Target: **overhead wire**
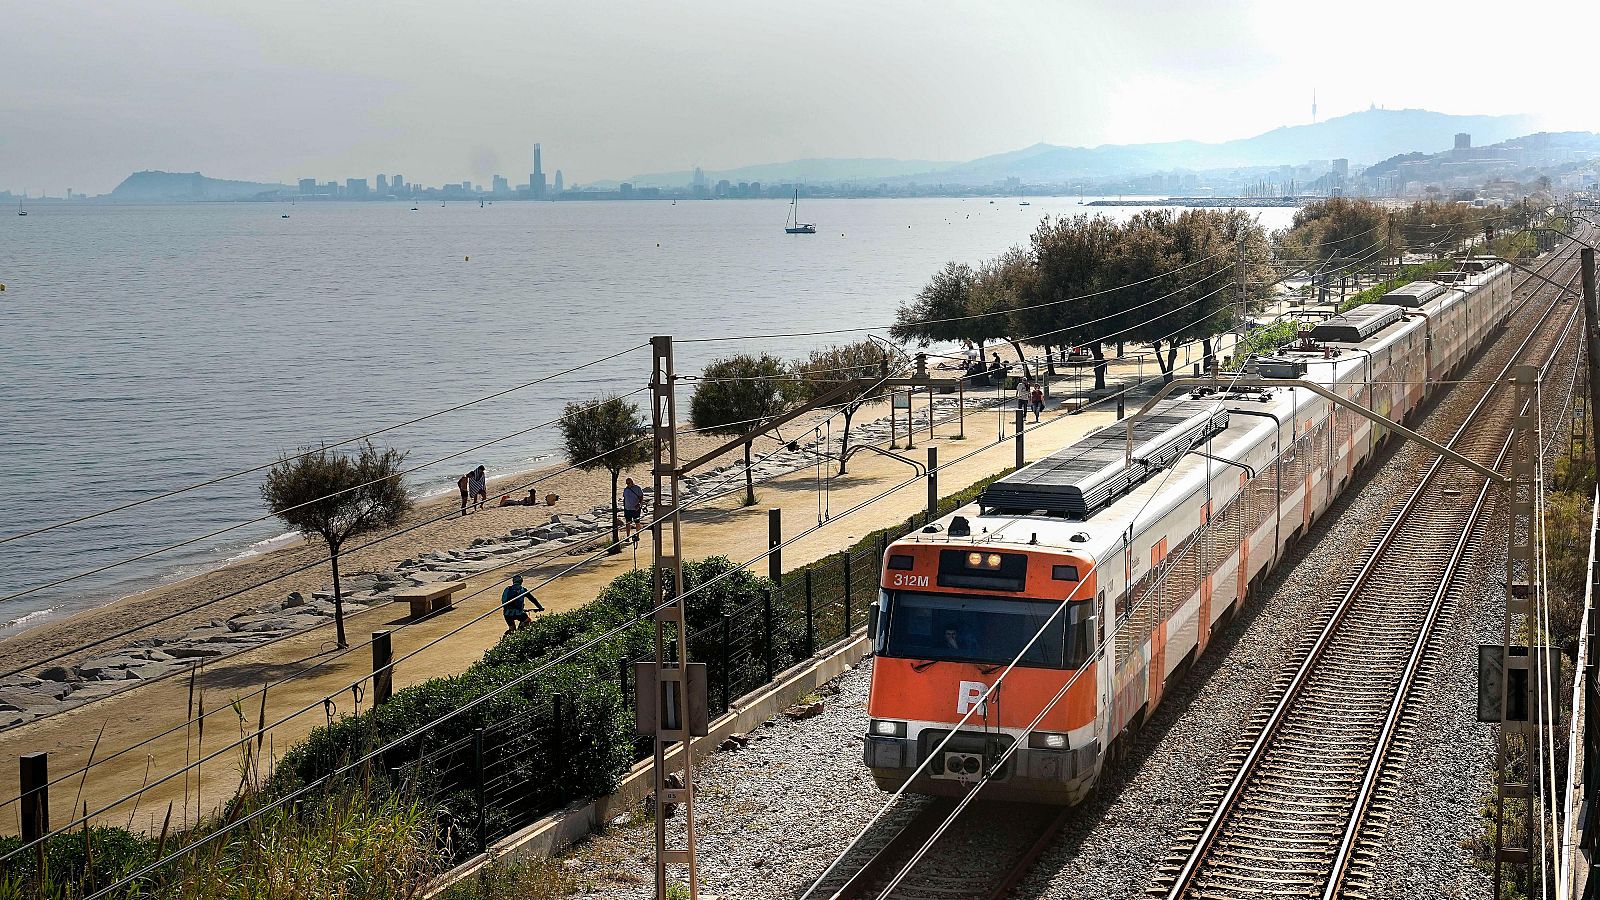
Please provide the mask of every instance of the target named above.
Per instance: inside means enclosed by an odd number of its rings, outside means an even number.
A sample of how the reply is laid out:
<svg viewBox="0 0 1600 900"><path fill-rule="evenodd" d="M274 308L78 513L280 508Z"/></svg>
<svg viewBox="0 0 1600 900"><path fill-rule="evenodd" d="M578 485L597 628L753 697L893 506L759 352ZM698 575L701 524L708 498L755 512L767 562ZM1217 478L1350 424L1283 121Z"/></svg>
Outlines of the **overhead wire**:
<svg viewBox="0 0 1600 900"><path fill-rule="evenodd" d="M272 468L284 461L298 459L318 451L310 450L295 455L255 465L178 488L171 489L57 522L0 537L0 545L108 515ZM642 344L576 366L481 397L352 437L320 445L321 451L362 441L485 402L607 362L649 346Z"/></svg>
<svg viewBox="0 0 1600 900"><path fill-rule="evenodd" d="M1048 619L1016 656L997 680L949 731L937 747L933 748L900 788L893 794L801 896L798 900L807 900L884 815L918 775L998 689L1006 674L1013 670L1067 604L1059 604ZM982 788L1023 743L1019 740L1011 743L993 766L988 767L975 787L966 793L936 829L879 893L880 898L889 896L914 866L920 861ZM1159 580L1115 624L1112 630L1096 647L1098 658L1111 646L1139 609L1162 590ZM1024 736L1032 732L1078 680L1085 670L1081 668L1074 672L1023 731ZM1144 507L1132 517L1136 520L1159 490L1145 499ZM1163 483L1177 468L1175 464L1163 474ZM1091 572L1098 567L1100 561L1096 558L1089 567Z"/></svg>

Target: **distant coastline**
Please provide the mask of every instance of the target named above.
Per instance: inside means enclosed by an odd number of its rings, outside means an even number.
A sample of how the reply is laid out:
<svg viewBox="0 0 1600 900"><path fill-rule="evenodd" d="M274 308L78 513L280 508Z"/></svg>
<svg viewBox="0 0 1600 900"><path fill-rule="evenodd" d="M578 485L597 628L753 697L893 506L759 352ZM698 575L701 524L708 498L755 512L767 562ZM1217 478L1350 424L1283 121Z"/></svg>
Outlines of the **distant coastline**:
<svg viewBox="0 0 1600 900"><path fill-rule="evenodd" d="M1156 199L1101 199L1089 202L1084 205L1117 207L1140 206L1171 206L1205 208L1300 207L1316 197L1288 197L1266 198L1238 197L1171 197Z"/></svg>

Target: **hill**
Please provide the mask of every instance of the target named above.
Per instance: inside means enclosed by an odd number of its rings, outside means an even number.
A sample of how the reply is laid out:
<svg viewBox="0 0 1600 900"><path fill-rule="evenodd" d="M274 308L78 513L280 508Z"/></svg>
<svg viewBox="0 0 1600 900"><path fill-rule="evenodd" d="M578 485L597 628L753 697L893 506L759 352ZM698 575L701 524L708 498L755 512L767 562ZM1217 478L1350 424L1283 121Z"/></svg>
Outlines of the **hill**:
<svg viewBox="0 0 1600 900"><path fill-rule="evenodd" d="M1471 133L1474 144L1491 144L1536 130L1531 117L1454 115L1416 109L1388 110L1375 108L1311 124L1281 127L1258 135L1217 143L1185 141L1076 147L1042 143L961 163L879 158L849 159L808 159L705 172L709 180L780 182L797 181L819 184L871 183L876 181L984 185L1014 177L1030 183L1060 183L1078 179L1114 178L1174 169L1196 170L1302 164L1308 160L1345 158L1360 166L1409 152L1433 153L1449 149L1457 132ZM642 174L628 179L638 186L680 187L691 182L691 171ZM595 183L614 188L615 181Z"/></svg>
<svg viewBox="0 0 1600 900"><path fill-rule="evenodd" d="M1036 145L1020 156L1016 152L984 157L935 174L946 182L983 183L1014 176L1027 181L1063 181L1077 178L1131 175L1176 168L1193 170L1297 164L1314 159L1348 158L1354 162L1373 162L1411 151L1431 153L1449 149L1457 132L1467 132L1478 145L1502 141L1534 130L1530 116L1458 116L1422 110L1369 109L1314 124L1281 127L1255 136L1218 143L1187 141L1123 145L1103 145L1091 148Z"/></svg>
<svg viewBox="0 0 1600 900"><path fill-rule="evenodd" d="M106 198L114 200L147 202L158 201L195 201L252 199L263 194L269 194L288 189L287 185L210 178L197 173L173 173L161 171L140 171L125 178Z"/></svg>

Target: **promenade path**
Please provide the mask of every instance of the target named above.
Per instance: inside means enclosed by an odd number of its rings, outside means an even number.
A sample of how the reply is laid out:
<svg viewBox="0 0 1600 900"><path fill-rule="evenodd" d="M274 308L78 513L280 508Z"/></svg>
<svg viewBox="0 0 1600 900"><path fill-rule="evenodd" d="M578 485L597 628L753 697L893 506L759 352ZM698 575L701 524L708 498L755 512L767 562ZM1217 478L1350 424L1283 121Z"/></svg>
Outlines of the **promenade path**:
<svg viewBox="0 0 1600 900"><path fill-rule="evenodd" d="M86 778L75 777L50 789L51 823L59 828L87 808L96 810L253 731L260 711L259 694L244 701L238 714L227 708L231 700L258 690L262 684L304 673L268 691L265 718L268 723L310 707L269 730L262 749L268 761L327 721L323 700L331 698L337 715L356 708L350 684L370 675L370 652L363 649L334 658L331 624L208 664L196 681L208 712L203 743L194 729L179 730L114 759L94 764ZM187 675L156 681L0 733L0 760L39 750L49 751L51 773L58 775L83 767L98 739L97 761L184 722L191 684ZM494 608L510 568L469 578L454 610L409 625L406 604L384 604L346 618L351 642L363 641L373 630L394 629L395 689L462 670L497 641L505 629L500 615L490 615L426 649L418 649ZM810 469L762 482L756 507L739 507L742 491L685 512L685 558L722 555L739 561L757 557L767 549L767 509L782 508L786 537L816 524L818 503ZM905 464L865 452L852 457L848 476L834 478L830 501L833 522L783 549L784 568L794 568L851 546L860 536L923 511L927 491L920 479L846 517L839 513L913 477ZM96 818L97 822L158 832L171 802L174 828L214 811L235 793L241 780L238 753L229 752L196 771L149 789L136 803L124 803ZM965 440L953 440L955 424L939 424L933 442L920 432L910 458L925 461L924 445L939 446L939 490L945 496L1013 465L1012 410L1005 409L1007 439L956 464L952 461L996 440L999 416L993 411L968 413ZM634 567L634 553L628 552L586 565L536 590L547 610L566 610L589 602L610 580ZM1052 409L1026 439L1027 459L1034 460L1115 419L1114 402L1073 415ZM534 586L579 558L562 555L526 578ZM19 805L11 801L0 815L0 832L16 833ZM1135 381L1141 370L1131 362L1112 363L1112 380ZM17 797L16 768L7 766L3 800ZM1069 393L1075 380L1070 375L1055 381L1054 399ZM881 403L862 412L861 421L888 413ZM639 564L649 565L649 536L639 545ZM751 567L765 574L764 559ZM1143 399L1129 402L1130 413Z"/></svg>

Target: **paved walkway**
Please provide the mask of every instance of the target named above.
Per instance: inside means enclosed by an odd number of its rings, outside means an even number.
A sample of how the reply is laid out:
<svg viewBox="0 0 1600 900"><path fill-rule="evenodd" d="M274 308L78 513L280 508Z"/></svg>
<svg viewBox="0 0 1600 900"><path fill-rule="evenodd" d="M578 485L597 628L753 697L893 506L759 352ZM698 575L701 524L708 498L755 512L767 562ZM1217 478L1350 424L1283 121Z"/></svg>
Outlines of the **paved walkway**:
<svg viewBox="0 0 1600 900"><path fill-rule="evenodd" d="M51 822L59 828L87 803L92 812L225 745L252 729L262 712L259 694L230 709L230 703L272 681L305 672L268 692L264 720L289 719L269 729L263 748L264 758L273 759L327 720L326 699L337 716L359 707L349 685L370 674L370 654L362 649L334 658L331 627L321 627L215 663L198 677L195 689L209 714L202 737L195 728L157 737L185 720L192 690L188 678L168 678L0 733L0 759L48 749L51 771L59 775L82 766L97 742L96 761L150 738L137 749L93 766L87 779L73 778L51 788ZM507 572L474 576L456 610L409 625L404 604L383 605L351 616L346 623L353 643L380 629L394 629L395 690L437 676L461 671L498 640L504 629L500 616L492 614ZM834 478L828 505L834 515L829 524L783 549L784 567L793 568L851 546L860 536L923 511L926 491L919 479L843 518L840 513L911 477L911 469L900 462L864 452L852 458L847 476ZM756 507L739 507L742 491L686 513L684 536L686 558L724 555L739 561L756 557L767 550L767 509L782 508L786 534L793 535L817 523L818 501L809 469L762 483ZM239 753L231 750L196 771L150 789L135 803L122 803L98 818L105 823L158 831L171 802L175 827L211 811L234 794L240 783ZM925 461L925 446L940 447L940 494L947 495L1013 465L1012 411L990 412L968 414L965 440L954 440L954 424L939 424L930 443L922 430L910 457ZM634 553L599 560L536 590L548 610L565 610L588 603L607 582L635 566ZM1053 409L1026 439L1028 460L1036 459L1115 419L1115 406L1107 404L1074 416ZM1113 361L1111 376L1117 380L1138 378L1141 366ZM579 558L563 557L528 580L534 585ZM0 817L0 829L12 834L17 826L15 802ZM1009 439L959 462L954 460L995 441L1002 427ZM1055 382L1055 399L1071 391L1071 376ZM17 796L15 775L5 778L5 800ZM648 536L638 549L637 563L648 566ZM1084 371L1080 386L1089 386L1092 372ZM752 567L765 573L764 560Z"/></svg>

